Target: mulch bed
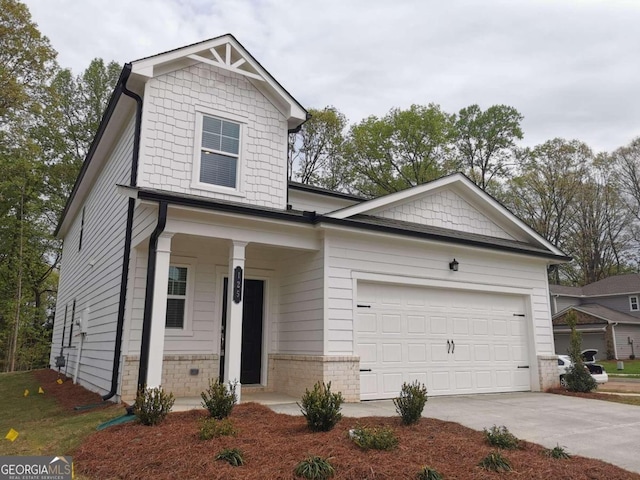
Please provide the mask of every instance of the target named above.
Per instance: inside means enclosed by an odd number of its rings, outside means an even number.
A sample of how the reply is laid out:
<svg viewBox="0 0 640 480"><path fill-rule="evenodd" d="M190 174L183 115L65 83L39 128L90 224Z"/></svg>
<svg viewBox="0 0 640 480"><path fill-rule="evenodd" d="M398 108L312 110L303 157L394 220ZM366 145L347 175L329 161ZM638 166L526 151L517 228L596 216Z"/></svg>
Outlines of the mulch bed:
<svg viewBox="0 0 640 480"><path fill-rule="evenodd" d="M522 441L523 449L501 452L512 463L513 471L505 473L488 472L477 466L478 462L493 450L485 442L483 433L449 422L424 417L416 426L406 427L401 425L399 418L343 418L331 432L313 433L307 429L304 417L278 414L261 405L249 403L236 406L230 418L238 432L237 436L202 441L198 437L199 422L207 416L207 411L199 410L170 414L163 423L152 428L132 423L116 426L94 433L73 453L76 472L95 480L110 479L293 479L294 466L308 455L328 456L336 470L335 479L390 479L413 478L422 466L427 465L437 469L446 479L482 479L513 478L546 480L551 479L631 479L640 480L640 476L601 461L576 456L566 460L555 460L545 456L543 447ZM356 424L374 426L391 426L399 437L399 446L391 451L362 451L346 435ZM222 448L238 448L244 452L245 466L234 467L213 458Z"/></svg>
<svg viewBox="0 0 640 480"><path fill-rule="evenodd" d="M75 410L73 407L98 404L101 405L92 409L103 408L115 405L109 401L104 402L99 394L90 391L79 385L73 383L72 379L51 369L44 369L32 371L33 376L45 392L46 395L54 398L56 402L64 411L76 413L85 413L87 410ZM63 379L62 385L57 383L57 379Z"/></svg>

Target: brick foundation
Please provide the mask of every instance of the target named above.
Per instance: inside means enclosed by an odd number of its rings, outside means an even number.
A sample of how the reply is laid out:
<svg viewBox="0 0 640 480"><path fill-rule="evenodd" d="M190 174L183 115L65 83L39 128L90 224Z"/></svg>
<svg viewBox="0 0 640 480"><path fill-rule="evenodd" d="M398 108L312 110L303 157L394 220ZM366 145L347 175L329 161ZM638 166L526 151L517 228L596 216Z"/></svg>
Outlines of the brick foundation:
<svg viewBox="0 0 640 480"><path fill-rule="evenodd" d="M219 364L218 355L212 354L208 355L200 354L193 355L164 355L163 360L162 385L165 391L173 393L175 397L199 396L208 386L210 379L217 378L219 374ZM135 399L138 375L139 355L130 355L123 358L123 367L121 391L121 397L123 401L130 401ZM199 370L198 375L191 375L190 370L195 368Z"/></svg>
<svg viewBox="0 0 640 480"><path fill-rule="evenodd" d="M557 355L539 355L538 358L539 385L541 391L545 391L550 388L558 387L560 385L559 381L558 364Z"/></svg>
<svg viewBox="0 0 640 480"><path fill-rule="evenodd" d="M346 402L360 402L360 388L359 356L319 356L270 354L269 359L269 373L268 377L269 389L296 397L302 397L306 389L311 389L316 382L321 381L326 383L331 381L332 391L341 392Z"/></svg>

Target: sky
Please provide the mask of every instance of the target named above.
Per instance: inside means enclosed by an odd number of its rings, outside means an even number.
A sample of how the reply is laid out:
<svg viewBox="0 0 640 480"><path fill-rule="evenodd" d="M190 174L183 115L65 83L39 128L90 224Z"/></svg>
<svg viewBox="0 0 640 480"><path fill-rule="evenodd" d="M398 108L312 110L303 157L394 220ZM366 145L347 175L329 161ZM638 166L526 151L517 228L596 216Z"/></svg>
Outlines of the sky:
<svg viewBox="0 0 640 480"><path fill-rule="evenodd" d="M522 146L533 146L556 137L585 141L595 152L615 150L640 135L640 0L347 0L295 1L285 0L25 0L34 20L58 53L58 64L80 74L94 57L123 63L231 32L274 77L306 108L322 108L330 104L345 114L352 124L372 115L383 116L392 108L407 108L413 104L439 104L444 111L454 113L467 106L478 103L483 110L498 103L515 107L524 117Z"/></svg>

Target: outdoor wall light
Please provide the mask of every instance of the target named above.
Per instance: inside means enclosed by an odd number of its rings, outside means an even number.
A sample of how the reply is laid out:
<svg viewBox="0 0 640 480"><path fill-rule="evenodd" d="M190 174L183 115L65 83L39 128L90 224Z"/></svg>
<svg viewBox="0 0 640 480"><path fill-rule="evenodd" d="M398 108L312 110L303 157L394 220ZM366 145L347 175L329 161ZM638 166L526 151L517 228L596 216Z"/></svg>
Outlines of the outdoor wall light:
<svg viewBox="0 0 640 480"><path fill-rule="evenodd" d="M455 258L454 258L452 262L449 263L449 267L451 271L457 272L458 271L459 263Z"/></svg>

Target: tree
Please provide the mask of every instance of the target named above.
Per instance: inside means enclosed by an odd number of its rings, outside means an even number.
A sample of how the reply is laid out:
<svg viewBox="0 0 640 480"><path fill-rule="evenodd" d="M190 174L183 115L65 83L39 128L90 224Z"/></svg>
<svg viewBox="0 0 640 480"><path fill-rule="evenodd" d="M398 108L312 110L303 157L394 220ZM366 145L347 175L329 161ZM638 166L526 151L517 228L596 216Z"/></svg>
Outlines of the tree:
<svg viewBox="0 0 640 480"><path fill-rule="evenodd" d="M512 211L550 242L562 249L567 248L568 226L574 222L576 211L576 201L584 179L594 158L590 148L585 144L576 140L570 141L558 138L520 153L522 158L518 174L507 182L507 191L505 200ZM560 283L560 268L552 268L550 271L556 284Z"/></svg>
<svg viewBox="0 0 640 480"><path fill-rule="evenodd" d="M624 271L626 265L625 256L629 247L629 213L621 199L616 185L602 168L591 172L583 182L576 196L576 212L574 221L567 225L567 250L574 259L577 269L572 272L568 271L569 278L574 284L584 285Z"/></svg>
<svg viewBox="0 0 640 480"><path fill-rule="evenodd" d="M577 331L577 316L573 310L566 315L566 321L571 330L570 337L570 344L568 353L571 360L571 365L563 378L566 383L567 389L573 392L582 392L586 393L596 389L597 383L588 370L585 365L582 356L582 344L581 333Z"/></svg>
<svg viewBox="0 0 640 480"><path fill-rule="evenodd" d="M42 96L42 88L54 63L56 54L50 45L48 39L40 34L35 23L31 21L30 13L25 5L15 0L0 0L0 125L4 125L7 120L6 116L27 111L37 105Z"/></svg>
<svg viewBox="0 0 640 480"><path fill-rule="evenodd" d="M637 228L637 222L640 221L640 136L629 144L614 151L611 155L611 162L615 169L616 181L619 186L621 195L625 204L636 221L636 225L633 234L636 242L640 242L640 233Z"/></svg>
<svg viewBox="0 0 640 480"><path fill-rule="evenodd" d="M328 106L321 110L313 109L309 110L311 117L301 128L297 134L292 134L289 143L289 171L290 177L303 183L321 186L335 191L347 185L346 177L347 173L343 157L344 141L343 132L347 124L346 116L333 107Z"/></svg>
<svg viewBox="0 0 640 480"><path fill-rule="evenodd" d="M392 109L383 119L372 116L353 126L349 133L346 154L354 173L354 188L365 196L377 196L398 191L433 180L454 170L451 160L451 144L454 117L442 111L438 105L431 104L427 106L412 105L408 110Z"/></svg>
<svg viewBox="0 0 640 480"><path fill-rule="evenodd" d="M460 110L455 125L457 133L456 142L460 164L464 169L469 177L483 190L489 189L494 181L508 176L508 168L513 158L513 151L516 139L523 139L523 134L520 124L524 117L513 107L502 105L494 105L483 111L475 104Z"/></svg>

